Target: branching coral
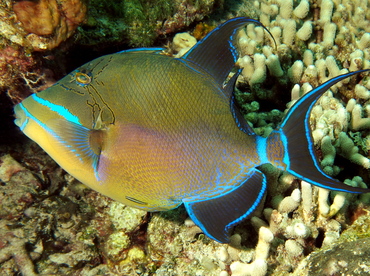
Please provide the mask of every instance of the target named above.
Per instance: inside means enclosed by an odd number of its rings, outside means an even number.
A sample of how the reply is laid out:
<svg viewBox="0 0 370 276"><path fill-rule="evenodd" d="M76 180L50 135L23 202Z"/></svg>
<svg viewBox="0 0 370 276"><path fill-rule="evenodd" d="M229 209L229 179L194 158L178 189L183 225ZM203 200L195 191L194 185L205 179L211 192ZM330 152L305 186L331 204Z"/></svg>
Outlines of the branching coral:
<svg viewBox="0 0 370 276"><path fill-rule="evenodd" d="M243 69L239 84L248 83L252 91L241 95L241 106L256 100L262 107L264 98L260 94L265 85L285 97L287 82L291 85L291 99L290 106L303 94L329 79L341 74L370 67L369 29L370 19L366 11L369 4L359 1L339 1L325 0L317 2L309 1L266 1L254 2L262 10L258 18L270 31L275 39L277 45L275 49L267 33L261 34L258 27L248 26L245 32L240 33L239 46L243 55L238 63ZM330 246L339 239L341 228L339 221L344 225L345 216L351 203L357 205L355 196L343 193L333 193L302 182L301 191L302 199L293 193L287 194L270 188L272 208L265 208L264 212L265 222L256 217L251 220L255 227L269 227L276 237L284 237L277 248L277 258L281 265L288 262L288 266L301 260L308 251L312 250L308 244L308 240L318 238L319 230L323 235L322 247ZM313 109L310 121L317 150L320 155L321 165L326 174L336 177L340 172L342 166L335 159L340 155L361 167L356 170L369 179L369 165L367 139L369 124L367 101L369 99L370 87L366 78L355 86L362 77L355 80L347 80L337 84L324 94ZM362 180L358 181L345 180L347 184L364 187ZM355 137L348 131L363 131ZM265 72L259 75L262 82L252 76L260 72ZM254 128L259 127L258 121L252 121ZM265 79L275 79L268 83ZM245 119L251 118L247 113ZM359 198L366 201L365 196ZM274 273L279 273L280 267Z"/></svg>
<svg viewBox="0 0 370 276"><path fill-rule="evenodd" d="M339 74L347 72L347 68L354 70L369 68L369 30L366 24L358 24L355 20L362 16L366 23L370 21L364 14L362 10L366 9L366 4L358 2L359 8L354 11L350 2L344 1L334 2L330 0L323 1L320 10L315 8L315 4L310 1L290 1L263 1L255 4L260 8L260 20L270 31L274 37L277 45L276 52L273 47L267 46L271 42L271 38L265 33L260 31L261 27L248 26L246 32L240 34L239 43L243 56L239 64L243 69L244 82L247 81L252 87L252 92L259 98L260 82L261 77L252 79L252 74L259 71L264 73L267 64L268 73L276 80L275 85L277 92L285 90L284 85L287 80L281 72L286 72L291 82L299 84L303 92L308 90L302 87L309 85L314 87ZM339 90L350 99L350 94L342 89L343 84L340 83L333 87L333 91ZM367 93L364 88L357 88L356 93L361 98L366 97ZM269 57L272 53L278 58L272 65ZM348 37L348 30L353 30L353 35ZM260 54L265 56L265 62L261 59ZM346 16L348 20L344 21L342 16ZM319 39L321 34L324 39Z"/></svg>
<svg viewBox="0 0 370 276"><path fill-rule="evenodd" d="M259 238L254 258L254 261L249 264L244 264L240 262L233 262L230 266L231 272L232 270L232 275L237 276L262 276L266 274L267 270L267 264L266 260L268 256L270 248L270 245L274 237L271 231L267 228L261 227L259 231Z"/></svg>

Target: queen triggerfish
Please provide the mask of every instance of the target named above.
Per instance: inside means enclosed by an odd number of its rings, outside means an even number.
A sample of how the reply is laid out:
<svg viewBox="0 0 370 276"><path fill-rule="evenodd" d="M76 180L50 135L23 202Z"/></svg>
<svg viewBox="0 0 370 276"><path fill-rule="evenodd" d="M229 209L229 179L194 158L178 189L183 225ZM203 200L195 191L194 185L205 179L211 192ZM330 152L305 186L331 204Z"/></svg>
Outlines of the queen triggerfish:
<svg viewBox="0 0 370 276"><path fill-rule="evenodd" d="M163 48L151 48L128 50L100 57L80 67L44 91L30 96L15 107L16 123L25 134L41 146L57 163L78 180L101 193L127 205L150 211L168 210L184 204L192 220L210 237L222 243L228 243L231 228L251 215L265 195L267 183L265 175L257 167L263 164L270 163L312 184L328 189L358 193L370 190L347 186L339 181L324 174L315 156L309 121L311 109L320 96L335 83L364 70L337 76L309 92L299 99L286 115L279 127L266 138L256 135L238 110L233 91L235 83L241 69L236 67L238 53L235 40L239 29L250 23L263 25L255 20L242 17L229 20L215 29L180 58L174 58L161 54ZM229 79L229 74L233 69L237 72Z"/></svg>

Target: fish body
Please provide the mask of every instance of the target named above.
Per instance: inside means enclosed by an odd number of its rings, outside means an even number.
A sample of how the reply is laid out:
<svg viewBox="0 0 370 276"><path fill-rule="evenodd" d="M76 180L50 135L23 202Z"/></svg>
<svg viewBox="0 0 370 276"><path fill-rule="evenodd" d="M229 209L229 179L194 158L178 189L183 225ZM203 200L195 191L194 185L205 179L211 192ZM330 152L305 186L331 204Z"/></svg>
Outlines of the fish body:
<svg viewBox="0 0 370 276"><path fill-rule="evenodd" d="M216 190L228 191L252 168L260 162L255 146L248 147L244 145L255 143L256 137L247 135L240 131L230 110L229 100L220 90L211 77L193 64L188 64L180 59L176 59L150 52L146 53L134 51L105 56L89 63L57 83L49 89L31 96L15 108L18 115L21 109L30 114L35 114L41 109L44 113L33 120L29 119L25 125L19 124L24 132L42 146L64 168L83 182L121 202L135 207L153 211L172 209L182 203L184 196L189 199L196 198L200 200L212 196ZM99 117L101 126L94 132L101 132L102 138L98 164L86 166L87 155L77 154L68 155L71 145L78 149L78 141L73 141L80 128L88 132L92 130ZM89 84L82 86L75 80L80 72L88 72L92 76ZM49 141L47 143L40 132L44 132ZM33 124L41 128L35 131ZM222 172L228 171L232 178ZM59 155L67 151L67 156ZM102 71L100 64L105 64ZM116 193L118 185L120 193Z"/></svg>
<svg viewBox="0 0 370 276"><path fill-rule="evenodd" d="M159 48L130 50L100 57L80 67L49 88L26 99L15 107L16 123L25 134L39 144L66 171L88 186L118 201L137 208L150 211L170 210L184 203L191 218L210 237L220 242L228 242L230 229L251 214L262 200L266 190L266 177L257 167L262 164L271 163L313 184L332 189L359 192L364 190L347 186L325 175L319 167L315 156L307 117L314 103L330 86L353 73L335 78L304 96L289 112L279 128L267 138L256 136L240 113L234 102L233 88L240 69L227 81L228 74L235 66L238 56L234 41L238 29L249 23L261 25L258 21L246 18L235 18L224 23L196 45L183 58L172 58L161 54ZM306 172L306 167L313 172Z"/></svg>

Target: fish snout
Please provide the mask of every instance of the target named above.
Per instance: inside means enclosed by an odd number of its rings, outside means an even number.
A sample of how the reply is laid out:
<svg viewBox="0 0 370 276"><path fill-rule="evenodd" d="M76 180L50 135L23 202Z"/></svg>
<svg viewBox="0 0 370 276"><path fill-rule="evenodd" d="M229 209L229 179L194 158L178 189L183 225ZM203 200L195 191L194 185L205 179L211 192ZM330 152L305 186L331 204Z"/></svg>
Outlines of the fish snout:
<svg viewBox="0 0 370 276"><path fill-rule="evenodd" d="M28 118L24 109L22 105L22 103L21 103L19 104L18 104L14 107L15 117L15 118L14 122L22 131L27 123L28 119Z"/></svg>

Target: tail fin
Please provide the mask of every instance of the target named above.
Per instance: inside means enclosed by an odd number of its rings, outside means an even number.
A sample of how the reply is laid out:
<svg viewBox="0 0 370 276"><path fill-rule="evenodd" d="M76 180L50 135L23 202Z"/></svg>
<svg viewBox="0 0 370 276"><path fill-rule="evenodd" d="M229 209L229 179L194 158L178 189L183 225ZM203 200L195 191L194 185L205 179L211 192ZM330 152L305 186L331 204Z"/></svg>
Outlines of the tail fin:
<svg viewBox="0 0 370 276"><path fill-rule="evenodd" d="M314 185L333 190L357 193L365 193L370 192L370 189L365 189L348 186L337 180L328 176L323 172L315 155L314 148L314 144L309 123L309 119L312 108L321 95L325 92L332 86L338 82L350 76L370 70L370 69L347 73L333 78L307 93L298 100L288 112L279 128L268 137L267 148L268 159L277 165L285 168L289 173Z"/></svg>

